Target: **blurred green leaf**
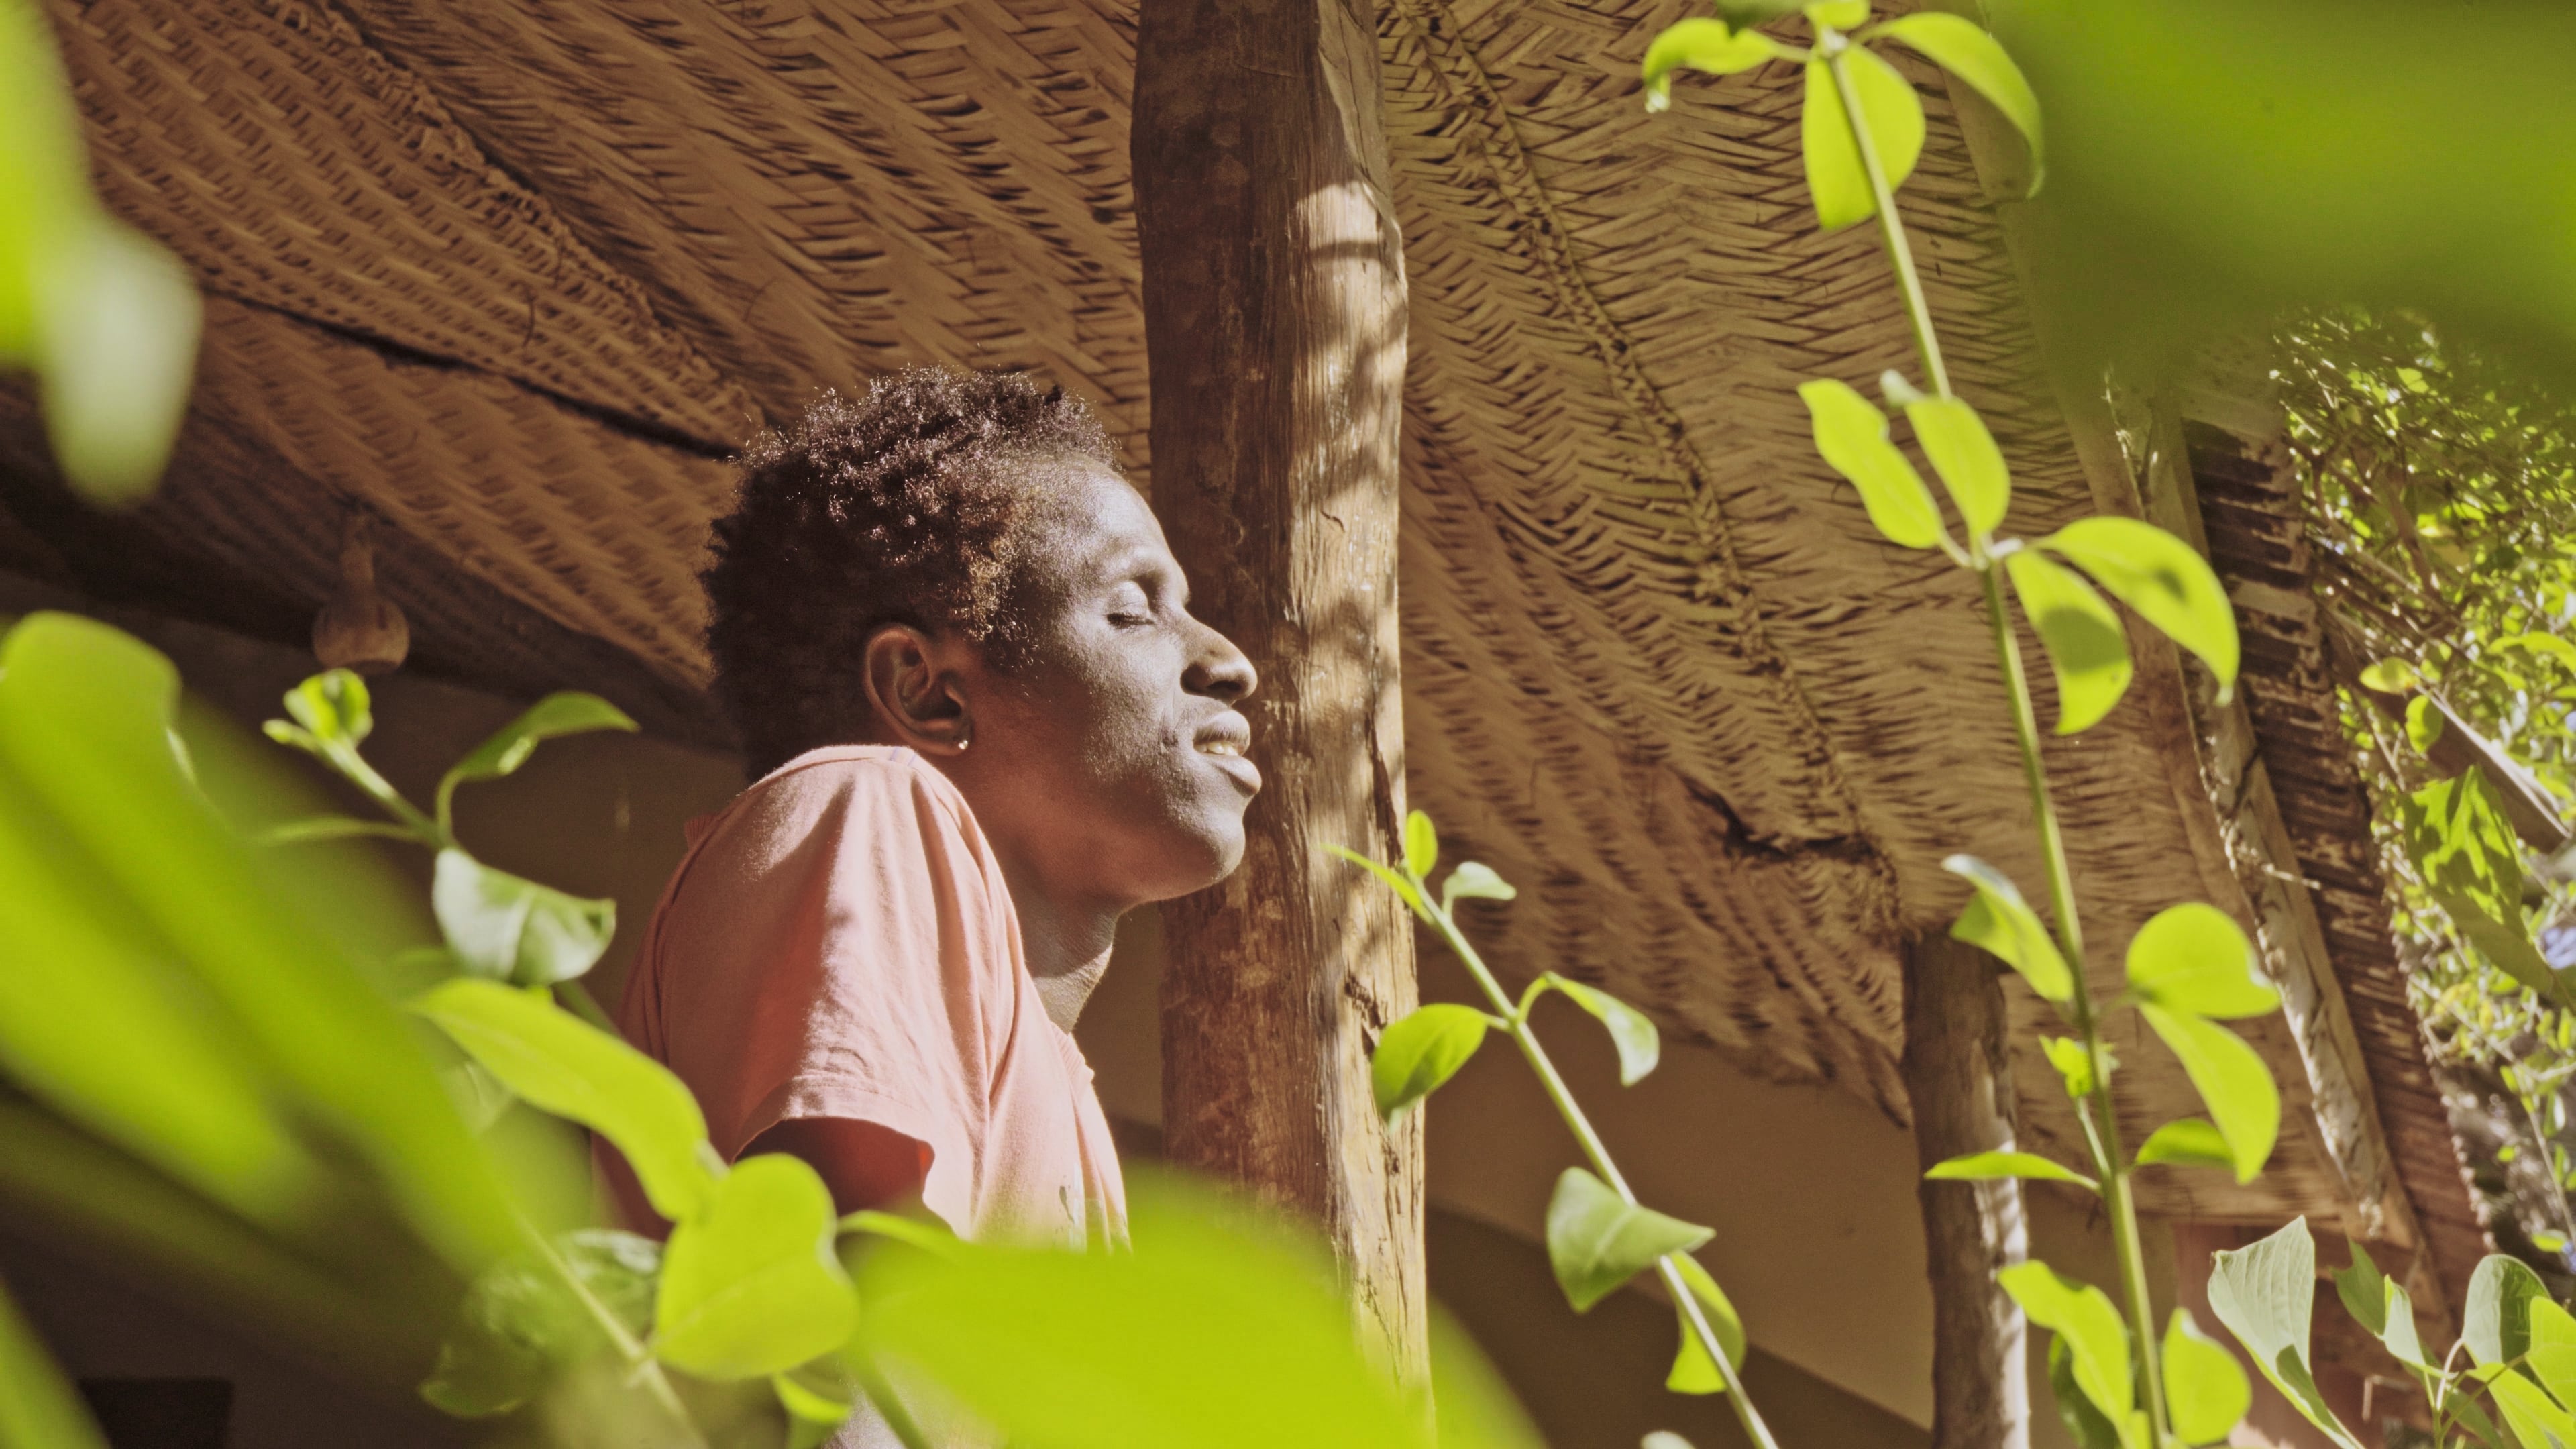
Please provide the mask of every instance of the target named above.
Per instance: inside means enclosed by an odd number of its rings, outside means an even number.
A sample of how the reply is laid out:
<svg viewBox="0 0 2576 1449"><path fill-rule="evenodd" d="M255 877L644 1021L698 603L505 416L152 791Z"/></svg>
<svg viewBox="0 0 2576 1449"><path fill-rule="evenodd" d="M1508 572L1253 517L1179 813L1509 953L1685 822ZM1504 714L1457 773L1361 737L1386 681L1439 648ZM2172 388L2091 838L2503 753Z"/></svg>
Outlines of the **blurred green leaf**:
<svg viewBox="0 0 2576 1449"><path fill-rule="evenodd" d="M2056 680L2059 703L2058 735L2072 734L2091 727L2109 714L2124 694L2133 676L2133 666L2119 618L2081 576L2027 547L2007 555L2002 563L2023 609L2038 634Z"/></svg>
<svg viewBox="0 0 2576 1449"><path fill-rule="evenodd" d="M1669 108L1672 73L1681 68L1723 75L1751 69L1773 59L1797 56L1798 52L1754 30L1730 30L1724 22L1706 17L1689 17L1666 28L1651 43L1642 65L1646 109L1652 114Z"/></svg>
<svg viewBox="0 0 2576 1449"><path fill-rule="evenodd" d="M2048 1349L2049 1381L2062 1424L2078 1449L2125 1449L2119 1429L2101 1414L2074 1376L2075 1357L2063 1336L2053 1336Z"/></svg>
<svg viewBox="0 0 2576 1449"><path fill-rule="evenodd" d="M2202 1018L2149 1004L2141 1007L2142 1014L2183 1065L2230 1150L2238 1183L2250 1182L2260 1171L2277 1140L2280 1111L2279 1092L2265 1063L2255 1050L2227 1028Z"/></svg>
<svg viewBox="0 0 2576 1449"><path fill-rule="evenodd" d="M2152 524L2118 515L2079 519L2038 543L2084 569L2094 580L2183 648L2201 659L2218 679L2222 701L2231 693L2239 668L2239 642L2230 602L2209 563L2186 542Z"/></svg>
<svg viewBox="0 0 2576 1449"><path fill-rule="evenodd" d="M703 1210L675 1225L664 1254L654 1344L657 1357L694 1374L721 1381L777 1374L842 1346L858 1326L858 1301L834 1249L837 1219L829 1190L811 1165L783 1153L742 1158L720 1182Z"/></svg>
<svg viewBox="0 0 2576 1449"><path fill-rule="evenodd" d="M2173 1431L2188 1445L2204 1445L2224 1440L2252 1408L2251 1385L2230 1350L2200 1329L2187 1309L2175 1308L2164 1336L2162 1362L2166 1398Z"/></svg>
<svg viewBox="0 0 2576 1449"><path fill-rule="evenodd" d="M1728 25L1740 30L1799 12L1805 0L1713 0L1712 8Z"/></svg>
<svg viewBox="0 0 2576 1449"><path fill-rule="evenodd" d="M2031 194L2038 192L2044 173L2043 129L2038 97L2014 60L1992 36L1965 17L1937 11L1925 11L1895 18L1866 32L1861 38L1886 37L1914 49L1984 96L2020 132L2032 156Z"/></svg>
<svg viewBox="0 0 2576 1449"><path fill-rule="evenodd" d="M2011 500L2011 480L2005 461L1981 417L1967 403L1956 398L1927 398L1907 404L1905 409L1920 445L1972 533L1989 536L2002 524Z"/></svg>
<svg viewBox="0 0 2576 1449"><path fill-rule="evenodd" d="M1133 1252L1079 1253L961 1243L946 1257L894 1250L869 1257L861 1292L868 1306L860 1338L871 1355L910 1366L1006 1440L1025 1449L1138 1449L1158 1445L1224 1445L1231 1449L1430 1449L1428 1417L1406 1402L1355 1341L1349 1303L1335 1287L1330 1262L1307 1240L1199 1189L1141 1174L1129 1182Z"/></svg>
<svg viewBox="0 0 2576 1449"><path fill-rule="evenodd" d="M1371 1058L1372 1087L1378 1113L1392 1124L1451 1077L1477 1052L1491 1023L1486 1013L1463 1005L1435 1003L1422 1006L1386 1027Z"/></svg>
<svg viewBox="0 0 2576 1449"><path fill-rule="evenodd" d="M2061 1077L2070 1100L2080 1100L2092 1093L2095 1085L2090 1057L2083 1041L2070 1037L2042 1037L2041 1042L2043 1052Z"/></svg>
<svg viewBox="0 0 2576 1449"><path fill-rule="evenodd" d="M2303 1216L2247 1248L2216 1252L2207 1290L2213 1311L2244 1347L2266 1377L2297 1410L2344 1449L2362 1448L2335 1418L2315 1384L2308 1363L2315 1284L2315 1246Z"/></svg>
<svg viewBox="0 0 2576 1449"><path fill-rule="evenodd" d="M2098 1186L2091 1177L2032 1153L2012 1151L1993 1151L1955 1157L1937 1164L1922 1175L1928 1180L1961 1181L1994 1180L2012 1178L2066 1182L2098 1191Z"/></svg>
<svg viewBox="0 0 2576 1449"><path fill-rule="evenodd" d="M819 1449L852 1414L854 1403L845 1391L830 1392L783 1372L771 1377L773 1390L790 1420L786 1449Z"/></svg>
<svg viewBox="0 0 2576 1449"><path fill-rule="evenodd" d="M531 993L470 976L445 982L416 999L412 1009L437 1025L516 1094L540 1110L569 1119L601 1134L624 1155L658 1214L684 1222L701 1213L716 1185L704 1117L686 1086L673 1074L623 1041L595 1029Z"/></svg>
<svg viewBox="0 0 2576 1449"><path fill-rule="evenodd" d="M506 777L520 768L543 740L599 730L636 731L637 724L618 708L598 696L580 692L559 692L546 696L488 738L444 775L437 789L437 817L443 824L450 819L452 795L460 784Z"/></svg>
<svg viewBox="0 0 2576 1449"><path fill-rule="evenodd" d="M2421 1342L2410 1297L2402 1286L2393 1280L2384 1280L2384 1323L2379 1333L2380 1340L2394 1358L2403 1364L2428 1371L2434 1368Z"/></svg>
<svg viewBox="0 0 2576 1449"><path fill-rule="evenodd" d="M57 462L74 487L97 502L132 502L151 492L176 441L192 385L201 321L200 305L189 273L174 254L95 210L85 215L76 234L40 258L36 367L41 379L42 411Z"/></svg>
<svg viewBox="0 0 2576 1449"><path fill-rule="evenodd" d="M2405 714L2405 732L2410 745L2420 754L2429 753L2446 729L2446 722L2434 700L2428 696L2418 695L2408 701Z"/></svg>
<svg viewBox="0 0 2576 1449"><path fill-rule="evenodd" d="M1869 12L1869 0L1808 0L1804 7L1809 17L1817 23L1843 30L1854 29L1866 22Z"/></svg>
<svg viewBox="0 0 2576 1449"><path fill-rule="evenodd" d="M2063 1277L2044 1263L2031 1260L1998 1270L1996 1280L2035 1324L2053 1331L2073 1355L2073 1379L2106 1420L2117 1426L2133 1412L2135 1402L2128 1337L2117 1308L2100 1289Z"/></svg>
<svg viewBox="0 0 2576 1449"><path fill-rule="evenodd" d="M444 1413L464 1418L483 1418L510 1412L540 1392L561 1365L596 1347L602 1336L568 1288L545 1265L517 1255L488 1268L472 1285L428 1378L420 1386L421 1397Z"/></svg>
<svg viewBox="0 0 2576 1449"><path fill-rule="evenodd" d="M2576 1319L2552 1300L2543 1298L2530 1301L2529 1309L2530 1344L2525 1361L2529 1371L2563 1404L2576 1400Z"/></svg>
<svg viewBox="0 0 2576 1449"><path fill-rule="evenodd" d="M1806 178L1822 229L1829 232L1869 219L1878 209L1843 104L1827 61L1816 59L1807 62L1801 127ZM1842 54L1890 191L1902 186L1919 158L1925 135L1924 113L1912 85L1883 58L1856 45Z"/></svg>
<svg viewBox="0 0 2576 1449"><path fill-rule="evenodd" d="M2140 1000L2180 1013L2220 1019L2235 1019L2266 1014L2280 1008L2279 993L2262 977L2253 947L2233 920L2213 906L2189 901L2160 911L2133 937L2126 955L2126 977Z"/></svg>
<svg viewBox="0 0 2576 1449"><path fill-rule="evenodd" d="M1640 1449L1693 1449L1691 1442L1679 1434L1664 1429L1648 1432L1641 1440Z"/></svg>
<svg viewBox="0 0 2576 1449"><path fill-rule="evenodd" d="M177 674L163 657L117 630L71 615L30 614L0 642L0 757L96 862L135 930L152 930L206 998L216 1003L312 1127L334 1137L373 1166L426 1237L469 1268L506 1249L515 1231L496 1170L462 1123L413 1030L336 944L265 880L258 855L220 819L190 778L171 745Z"/></svg>
<svg viewBox="0 0 2576 1449"><path fill-rule="evenodd" d="M1450 873L1442 888L1443 909L1452 909L1459 898L1486 899L1509 901L1517 897L1517 889L1490 868L1477 861L1464 861Z"/></svg>
<svg viewBox="0 0 2576 1449"><path fill-rule="evenodd" d="M2460 1338L2480 1365L2505 1365L2521 1359L2532 1347L2531 1316L2533 1303L2549 1299L2547 1289L2535 1272L2518 1260L2498 1253L2483 1258L2469 1284Z"/></svg>
<svg viewBox="0 0 2576 1449"><path fill-rule="evenodd" d="M2388 658L2376 661L2361 671L2360 680L2364 686L2377 691L2394 694L2406 693L2418 687L2421 681L2415 667L2404 659Z"/></svg>
<svg viewBox="0 0 2576 1449"><path fill-rule="evenodd" d="M1547 1449L1510 1387L1456 1318L1433 1303L1428 1328L1430 1387L1436 1426L1433 1438L1440 1449Z"/></svg>
<svg viewBox="0 0 2576 1449"><path fill-rule="evenodd" d="M1748 1340L1739 1314L1712 1276L1690 1253L1674 1254L1673 1262L1716 1336L1729 1364L1742 1372ZM1725 1393L1724 1376L1679 1306L1675 1308L1681 1341L1665 1382L1668 1390L1693 1396Z"/></svg>
<svg viewBox="0 0 2576 1449"><path fill-rule="evenodd" d="M76 1392L51 1359L0 1284L0 1444L26 1449L108 1449L108 1444Z"/></svg>
<svg viewBox="0 0 2576 1449"><path fill-rule="evenodd" d="M1327 844L1325 848L1328 853L1365 869L1394 891L1424 924L1433 923L1425 902L1418 889L1399 871L1357 852L1336 844Z"/></svg>
<svg viewBox="0 0 2576 1449"><path fill-rule="evenodd" d="M369 736L373 726L371 694L362 676L348 669L334 669L308 677L284 695L283 703L289 715L318 741L355 747Z"/></svg>
<svg viewBox="0 0 2576 1449"><path fill-rule="evenodd" d="M1908 548L1931 548L1941 537L1941 523L1932 497L1913 467L1887 438L1887 416L1847 384L1827 378L1803 383L1797 391L1810 410L1815 444L1820 455L1855 487L1873 524L1891 541Z"/></svg>
<svg viewBox="0 0 2576 1449"><path fill-rule="evenodd" d="M2185 1118L2166 1123L2155 1130L2138 1149L2134 1159L2139 1166L2159 1164L2226 1168L2232 1171L2236 1164L2235 1157L2224 1136L2212 1122L2201 1118Z"/></svg>
<svg viewBox="0 0 2576 1449"><path fill-rule="evenodd" d="M2556 1404L2535 1382L2511 1369L2500 1367L2472 1374L2485 1382L2506 1424L2525 1449L2557 1449L2576 1444L2576 1420Z"/></svg>
<svg viewBox="0 0 2576 1449"><path fill-rule="evenodd" d="M583 975L606 951L615 930L615 901L579 898L482 864L463 851L451 848L438 852L431 901L440 926L463 968L474 975L530 986L549 985Z"/></svg>
<svg viewBox="0 0 2576 1449"><path fill-rule="evenodd" d="M1426 879L1436 865L1438 857L1438 841L1436 829L1428 814L1418 809L1408 813L1404 826L1404 854L1406 870L1416 880Z"/></svg>
<svg viewBox="0 0 2576 1449"><path fill-rule="evenodd" d="M1653 1071L1660 1059L1660 1040L1656 1027L1645 1015L1608 992L1550 971L1539 977L1539 986L1560 992L1605 1025L1618 1051L1622 1086L1631 1086Z"/></svg>
<svg viewBox="0 0 2576 1449"><path fill-rule="evenodd" d="M2019 972L2038 995L2054 1003L2072 999L2074 986L2072 974L2053 940L2007 876L1975 857L1959 854L1944 859L1943 869L1968 881L1976 892L1951 929L1951 938L1982 948Z"/></svg>
<svg viewBox="0 0 2576 1449"><path fill-rule="evenodd" d="M342 816L315 816L285 822L259 832L254 838L259 845L276 847L355 838L386 838L419 844L418 837L410 829L387 822L365 820Z"/></svg>
<svg viewBox="0 0 2576 1449"><path fill-rule="evenodd" d="M1554 1274L1575 1311L1583 1312L1667 1254L1688 1253L1713 1236L1713 1230L1682 1221L1629 1202L1586 1169L1569 1167L1559 1178L1546 1215L1547 1248Z"/></svg>
<svg viewBox="0 0 2576 1449"><path fill-rule="evenodd" d="M2375 1336L2382 1336L2388 1324L2386 1289L2387 1281L2362 1243L2356 1239L2349 1243L2352 1262L2348 1267L2333 1274L2339 1300L2352 1317Z"/></svg>

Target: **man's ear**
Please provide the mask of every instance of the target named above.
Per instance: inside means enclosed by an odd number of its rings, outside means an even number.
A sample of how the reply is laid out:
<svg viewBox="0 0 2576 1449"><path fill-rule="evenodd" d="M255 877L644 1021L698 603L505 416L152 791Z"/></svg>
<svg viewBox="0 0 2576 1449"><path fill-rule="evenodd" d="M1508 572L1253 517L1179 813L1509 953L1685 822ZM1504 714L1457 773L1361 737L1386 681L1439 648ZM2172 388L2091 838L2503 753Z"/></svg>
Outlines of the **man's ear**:
<svg viewBox="0 0 2576 1449"><path fill-rule="evenodd" d="M879 737L888 743L904 745L927 755L950 755L964 750L971 737L972 721L940 642L909 624L887 624L872 633L865 644L864 678Z"/></svg>

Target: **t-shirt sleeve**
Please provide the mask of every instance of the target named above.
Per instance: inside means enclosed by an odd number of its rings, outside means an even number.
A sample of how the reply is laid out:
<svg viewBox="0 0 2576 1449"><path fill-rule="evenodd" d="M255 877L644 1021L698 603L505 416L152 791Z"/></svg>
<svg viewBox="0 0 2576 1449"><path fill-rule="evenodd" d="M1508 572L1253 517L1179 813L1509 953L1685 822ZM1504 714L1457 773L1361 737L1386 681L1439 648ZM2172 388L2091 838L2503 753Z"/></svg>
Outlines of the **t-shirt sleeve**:
<svg viewBox="0 0 2576 1449"><path fill-rule="evenodd" d="M782 1119L842 1118L873 1122L922 1143L932 1152L924 1202L960 1233L972 1231L996 1062L1007 1042L1015 993L994 989L1013 961L1008 910L989 857L946 784L898 761L843 760L796 768L757 787L703 844L671 901L658 946L660 1055L699 1095L715 1147L729 1159Z"/></svg>

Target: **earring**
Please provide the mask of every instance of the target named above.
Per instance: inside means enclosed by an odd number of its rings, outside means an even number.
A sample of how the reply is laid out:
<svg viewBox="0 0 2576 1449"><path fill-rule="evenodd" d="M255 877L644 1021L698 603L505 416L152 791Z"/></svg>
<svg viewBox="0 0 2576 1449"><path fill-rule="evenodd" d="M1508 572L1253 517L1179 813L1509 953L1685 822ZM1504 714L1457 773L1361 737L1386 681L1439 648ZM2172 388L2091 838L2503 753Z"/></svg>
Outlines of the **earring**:
<svg viewBox="0 0 2576 1449"><path fill-rule="evenodd" d="M956 747L961 753L967 750L971 743L971 730L966 734L962 735L957 742Z"/></svg>

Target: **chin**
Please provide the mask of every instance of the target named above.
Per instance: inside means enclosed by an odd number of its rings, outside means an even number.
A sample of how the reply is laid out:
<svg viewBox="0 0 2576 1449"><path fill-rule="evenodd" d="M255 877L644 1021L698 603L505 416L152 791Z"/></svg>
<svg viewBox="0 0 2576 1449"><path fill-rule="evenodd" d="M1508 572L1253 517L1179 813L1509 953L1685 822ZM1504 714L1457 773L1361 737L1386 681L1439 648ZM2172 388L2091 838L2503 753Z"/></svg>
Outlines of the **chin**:
<svg viewBox="0 0 2576 1449"><path fill-rule="evenodd" d="M1247 837L1240 812L1217 818L1175 823L1163 849L1155 853L1162 859L1161 882L1150 898L1157 901L1173 899L1212 887L1232 875L1240 866L1246 853Z"/></svg>

